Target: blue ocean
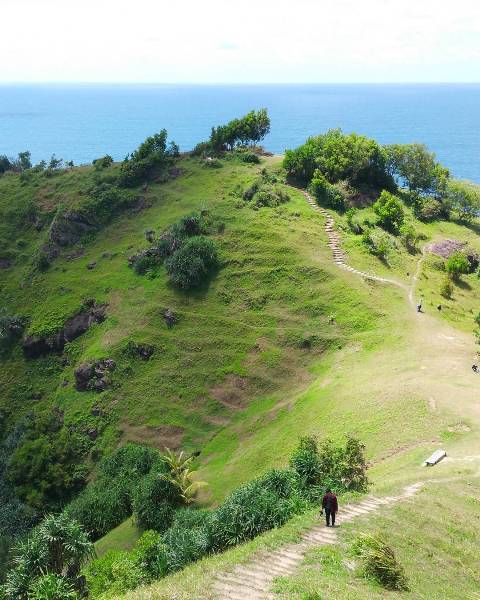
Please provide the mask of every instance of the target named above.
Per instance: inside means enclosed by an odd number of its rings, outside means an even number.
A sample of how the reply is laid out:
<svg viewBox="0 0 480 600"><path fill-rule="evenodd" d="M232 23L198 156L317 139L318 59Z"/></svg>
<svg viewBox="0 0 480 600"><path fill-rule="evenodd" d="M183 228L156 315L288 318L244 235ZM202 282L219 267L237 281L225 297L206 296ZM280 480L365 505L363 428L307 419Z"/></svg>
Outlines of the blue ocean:
<svg viewBox="0 0 480 600"><path fill-rule="evenodd" d="M307 137L336 127L370 136L383 143L424 142L456 176L480 182L480 84L427 84L355 85L351 84L257 85L59 85L0 85L0 154L15 155L20 151L30 150L34 161L49 159L52 154L78 164L87 163L107 153L120 160L147 136L165 127L182 150L189 150L198 142L208 137L211 126L223 123L254 108L268 107L272 123L271 133L265 141L266 148L278 154L303 142Z"/></svg>

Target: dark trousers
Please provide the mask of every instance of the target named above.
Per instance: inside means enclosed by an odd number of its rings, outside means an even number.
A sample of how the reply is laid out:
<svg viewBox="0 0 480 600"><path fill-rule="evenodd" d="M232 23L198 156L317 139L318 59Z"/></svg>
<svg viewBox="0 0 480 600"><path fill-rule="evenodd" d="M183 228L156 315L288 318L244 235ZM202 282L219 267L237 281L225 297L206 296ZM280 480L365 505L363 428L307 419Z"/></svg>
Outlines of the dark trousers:
<svg viewBox="0 0 480 600"><path fill-rule="evenodd" d="M333 527L335 524L335 511L327 508L325 510L326 523L328 527L330 524L330 519Z"/></svg>

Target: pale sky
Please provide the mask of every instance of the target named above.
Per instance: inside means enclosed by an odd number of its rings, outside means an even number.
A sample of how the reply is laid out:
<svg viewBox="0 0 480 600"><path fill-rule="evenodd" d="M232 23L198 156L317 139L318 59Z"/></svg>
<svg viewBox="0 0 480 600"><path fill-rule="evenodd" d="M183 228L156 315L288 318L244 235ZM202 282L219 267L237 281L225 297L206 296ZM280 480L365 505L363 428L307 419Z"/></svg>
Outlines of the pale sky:
<svg viewBox="0 0 480 600"><path fill-rule="evenodd" d="M480 0L132 0L0 0L0 82L171 82L192 83L351 82L480 82Z"/></svg>

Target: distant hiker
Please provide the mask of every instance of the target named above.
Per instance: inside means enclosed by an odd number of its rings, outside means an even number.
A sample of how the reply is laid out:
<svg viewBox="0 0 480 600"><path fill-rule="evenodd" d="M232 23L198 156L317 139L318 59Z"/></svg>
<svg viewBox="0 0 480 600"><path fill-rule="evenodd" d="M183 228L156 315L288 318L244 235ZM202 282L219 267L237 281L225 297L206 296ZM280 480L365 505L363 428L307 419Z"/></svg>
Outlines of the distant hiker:
<svg viewBox="0 0 480 600"><path fill-rule="evenodd" d="M421 313L422 311L422 301L420 301L416 308L417 308L417 312Z"/></svg>
<svg viewBox="0 0 480 600"><path fill-rule="evenodd" d="M438 305L437 308L438 311L441 311L442 310L442 306L440 305Z"/></svg>
<svg viewBox="0 0 480 600"><path fill-rule="evenodd" d="M476 373L480 372L479 371L479 369L477 365L475 364L472 365L472 370Z"/></svg>
<svg viewBox="0 0 480 600"><path fill-rule="evenodd" d="M322 500L322 509L325 510L326 523L327 527L330 526L330 520L332 528L335 524L335 516L338 511L338 503L336 495L332 491L328 488Z"/></svg>

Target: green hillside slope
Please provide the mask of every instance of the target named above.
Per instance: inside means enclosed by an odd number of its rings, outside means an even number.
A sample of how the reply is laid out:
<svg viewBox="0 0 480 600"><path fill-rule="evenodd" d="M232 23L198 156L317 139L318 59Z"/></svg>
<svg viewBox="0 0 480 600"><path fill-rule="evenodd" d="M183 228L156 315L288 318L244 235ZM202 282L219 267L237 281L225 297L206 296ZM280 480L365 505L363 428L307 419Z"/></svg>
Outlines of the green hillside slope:
<svg viewBox="0 0 480 600"><path fill-rule="evenodd" d="M71 168L50 173L7 173L0 177L0 290L2 334L0 388L2 497L9 498L9 511L28 525L47 510L56 512L99 477L98 462L130 441L160 449L181 449L194 454L198 478L207 482L197 499L200 506L216 507L237 487L272 468L285 467L301 436L340 441L349 433L365 444L372 493L379 497L398 493L407 484L422 483L418 512L403 504L385 507L378 520L354 521L339 532L338 547L330 558L312 548L300 568L274 583L280 598L378 598L383 592L358 577L346 566L349 544L359 529L378 529L389 537L414 584L406 598L440 597L439 590L449 589L448 599L475 591L471 537L478 528L478 463L480 452L478 377L470 368L478 359L475 335L480 280L475 269L448 278L450 293L445 295L446 263L429 245L456 239L473 257L480 249L478 218L420 219L406 192L398 191L405 223L415 229L415 243L409 245L400 231L388 232L378 225L371 188L354 213L331 209L326 201L322 212L313 209L298 182L287 181L281 157L264 156L249 164L233 151L212 160L181 155L140 185L111 190L121 165ZM310 528L317 517L311 509L280 528L226 553L206 559L143 590L130 592L129 598L214 598L218 576L238 564L259 560L259 549L281 548ZM164 263L148 264L143 274L132 268L132 257L192 212L201 215L206 237L218 247L219 264L198 288L186 291L173 285ZM97 553L132 548L141 532L129 518L96 543ZM277 196L271 207L243 193L260 181L275 181ZM421 466L426 456L441 446L449 455L432 473ZM433 551L440 579L424 574ZM7 548L14 533L6 526L1 543ZM374 273L389 283L358 275L355 271ZM381 254L373 248L380 235L386 248ZM455 577L460 573L466 584L455 591ZM408 557L413 544L419 557L417 564ZM329 194L335 186L318 178ZM326 226L328 215L334 219L333 232ZM358 501L357 496L346 496L340 502ZM343 251L342 265L333 258ZM414 309L421 298L423 313ZM446 539L459 548L450 551Z"/></svg>

